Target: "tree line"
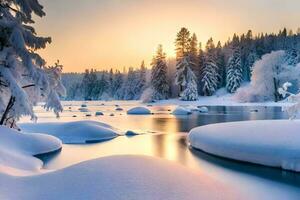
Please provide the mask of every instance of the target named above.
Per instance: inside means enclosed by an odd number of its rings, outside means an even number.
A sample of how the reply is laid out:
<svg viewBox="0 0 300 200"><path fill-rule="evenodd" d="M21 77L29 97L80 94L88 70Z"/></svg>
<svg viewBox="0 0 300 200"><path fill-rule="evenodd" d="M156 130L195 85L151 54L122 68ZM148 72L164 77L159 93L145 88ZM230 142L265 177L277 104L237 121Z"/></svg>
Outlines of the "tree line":
<svg viewBox="0 0 300 200"><path fill-rule="evenodd" d="M216 42L211 38L206 42L205 46L198 42L196 34L192 34L187 28L181 28L176 37L175 42L176 59L167 58L163 50L163 46L159 45L151 63L151 69L146 68L143 61L141 66L135 69L131 67L127 70L120 71L116 70L105 71L87 70L83 74L77 73L64 74L62 78L67 90L67 99L86 100L96 100L100 99L105 100L111 99L124 100L135 100L143 98L148 101L165 99L178 97L183 100L196 100L200 96L209 96L214 95L217 90L224 87L230 93L235 93L237 89L241 86L243 82L249 82L252 75L252 68L255 62L260 59L264 55L273 51L282 50L286 52L286 60L290 65L294 65L300 61L299 57L300 43L300 31L293 33L285 28L277 33L262 33L254 35L251 30L244 34L239 35L235 34L222 45L220 41Z"/></svg>

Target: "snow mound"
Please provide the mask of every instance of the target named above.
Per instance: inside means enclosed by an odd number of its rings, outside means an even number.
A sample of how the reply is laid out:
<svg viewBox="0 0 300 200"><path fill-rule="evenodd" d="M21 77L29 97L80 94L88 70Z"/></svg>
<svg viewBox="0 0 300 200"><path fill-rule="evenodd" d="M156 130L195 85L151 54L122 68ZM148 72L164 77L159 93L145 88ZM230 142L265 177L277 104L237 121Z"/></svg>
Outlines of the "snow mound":
<svg viewBox="0 0 300 200"><path fill-rule="evenodd" d="M203 113L207 113L209 111L207 107L203 106L199 108L199 112Z"/></svg>
<svg viewBox="0 0 300 200"><path fill-rule="evenodd" d="M55 123L29 123L19 124L22 130L26 132L33 133L39 132L40 133L46 133L52 135L61 139L65 143L79 143L98 142L106 140L112 139L118 136L118 133L110 126L104 123L93 121L75 121L77 122Z"/></svg>
<svg viewBox="0 0 300 200"><path fill-rule="evenodd" d="M188 115L192 114L192 112L189 108L181 106L179 106L174 109L176 110L173 110L172 114L175 115Z"/></svg>
<svg viewBox="0 0 300 200"><path fill-rule="evenodd" d="M190 105L186 107L184 107L190 110L191 111L200 111L200 109L199 108L195 106Z"/></svg>
<svg viewBox="0 0 300 200"><path fill-rule="evenodd" d="M18 170L34 171L38 170L42 167L43 163L38 159L32 156L36 155L43 154L51 152L58 150L62 147L62 143L59 139L49 135L41 134L25 134L9 128L0 125L1 140L0 141L0 171L9 173L13 173Z"/></svg>
<svg viewBox="0 0 300 200"><path fill-rule="evenodd" d="M142 107L134 107L127 111L127 114L136 115L146 115L151 114L151 112L148 108Z"/></svg>
<svg viewBox="0 0 300 200"><path fill-rule="evenodd" d="M88 161L86 161L57 171L44 174L26 177L4 177L0 173L0 179L5 182L5 187L0 187L0 195L2 199L26 200L37 199L49 200L56 199L71 199L75 200L84 199L109 199L128 200L126 199L137 200L141 199L148 200L156 199L171 200L196 200L200 199L221 200L244 199L240 195L223 184L208 176L203 174L199 171L194 171L173 162L161 159L143 156L112 156Z"/></svg>
<svg viewBox="0 0 300 200"><path fill-rule="evenodd" d="M190 144L193 147L215 155L232 159L279 168L300 172L300 121L296 120L295 121L287 120L265 120L263 121L253 121L237 122L213 124L192 129L189 134L188 137Z"/></svg>
<svg viewBox="0 0 300 200"><path fill-rule="evenodd" d="M105 115L102 113L104 112L99 111L98 110L95 114L95 116Z"/></svg>

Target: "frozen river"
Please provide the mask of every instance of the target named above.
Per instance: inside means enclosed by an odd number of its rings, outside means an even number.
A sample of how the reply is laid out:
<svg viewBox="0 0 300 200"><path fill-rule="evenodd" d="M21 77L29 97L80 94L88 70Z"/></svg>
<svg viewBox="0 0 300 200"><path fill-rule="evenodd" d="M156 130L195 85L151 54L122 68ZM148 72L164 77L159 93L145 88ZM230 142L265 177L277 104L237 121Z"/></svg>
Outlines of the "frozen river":
<svg viewBox="0 0 300 200"><path fill-rule="evenodd" d="M214 123L234 121L249 120L278 119L287 118L286 114L282 112L280 107L240 107L236 106L232 107L218 106L208 107L210 112L206 113L195 112L191 115L185 116L175 116L169 113L176 107L172 105L159 106L155 105L147 107L154 113L151 115L127 115L125 111L139 104L138 102L64 102L64 108L65 110L60 119L56 119L53 114L45 111L40 107L36 107L36 111L40 122L64 121L89 120L93 120L108 123L123 132L132 130L143 134L132 137L121 136L117 138L106 142L80 145L63 145L62 151L54 155L43 158L45 162L45 168L51 170L63 168L82 161L105 156L125 154L138 154L159 157L176 162L180 163L190 168L200 170L215 178L240 191L253 199L299 199L300 195L300 174L267 167L243 163L220 158L189 148L186 139L187 132L194 127ZM83 103L87 105L88 112L81 112L78 110ZM104 116L95 116L96 111L104 112ZM123 111L115 111L117 105L124 109ZM22 121L28 121L28 119L22 119Z"/></svg>

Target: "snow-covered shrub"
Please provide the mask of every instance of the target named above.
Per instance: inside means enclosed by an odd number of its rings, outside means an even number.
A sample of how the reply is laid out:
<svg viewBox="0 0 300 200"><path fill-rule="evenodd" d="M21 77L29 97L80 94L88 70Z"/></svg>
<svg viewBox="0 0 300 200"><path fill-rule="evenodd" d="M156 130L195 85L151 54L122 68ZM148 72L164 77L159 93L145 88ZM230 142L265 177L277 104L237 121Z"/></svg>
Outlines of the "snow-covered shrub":
<svg viewBox="0 0 300 200"><path fill-rule="evenodd" d="M288 88L292 86L293 85L289 82L285 82L282 87L278 89L279 94L283 96L283 97L287 97L287 101L294 104L292 106L282 107L282 110L288 113L289 119L295 119L300 110L300 93L296 94L294 94L288 91Z"/></svg>
<svg viewBox="0 0 300 200"><path fill-rule="evenodd" d="M269 54L265 54L260 60L256 61L254 65L250 84L238 89L237 93L235 96L239 101L246 102L276 101L280 100L280 95L278 92L278 88L284 83L291 80L299 80L300 70L300 65L292 66L285 64L285 57L286 55L284 51L276 51Z"/></svg>
<svg viewBox="0 0 300 200"><path fill-rule="evenodd" d="M155 99L154 96L154 89L151 87L150 87L145 90L143 92L141 96L141 99L143 103L146 103L151 102Z"/></svg>

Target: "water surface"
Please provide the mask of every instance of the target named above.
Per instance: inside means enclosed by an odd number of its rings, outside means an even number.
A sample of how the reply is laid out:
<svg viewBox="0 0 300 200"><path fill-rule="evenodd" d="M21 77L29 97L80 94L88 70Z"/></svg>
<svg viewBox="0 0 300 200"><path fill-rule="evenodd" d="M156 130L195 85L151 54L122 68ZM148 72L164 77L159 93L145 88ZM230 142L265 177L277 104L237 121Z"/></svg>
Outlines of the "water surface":
<svg viewBox="0 0 300 200"><path fill-rule="evenodd" d="M283 119L287 118L286 114L282 112L280 107L241 107L209 106L209 113L203 113L195 112L191 115L187 116L174 116L170 114L175 105L157 106L152 106L148 108L155 114L141 116L127 115L126 110L137 104L136 102L104 102L87 102L91 117L86 117L86 113L78 112L81 103L77 102L65 102L65 111L59 120L63 121L86 120L95 120L108 123L117 128L122 132L129 130L133 130L143 134L142 135L131 137L121 136L112 140L100 143L77 145L63 145L62 151L57 154L43 158L45 162L45 168L52 170L62 168L87 160L105 156L130 154L133 155L144 155L157 157L177 162L189 168L196 170L200 170L226 184L230 187L235 188L253 199L300 199L300 174L267 167L234 161L217 157L189 148L186 139L187 132L194 127L215 123L248 120ZM58 121L52 115L36 107L40 121ZM94 116L96 110L104 112L104 116ZM120 105L124 111L115 111L116 105Z"/></svg>

